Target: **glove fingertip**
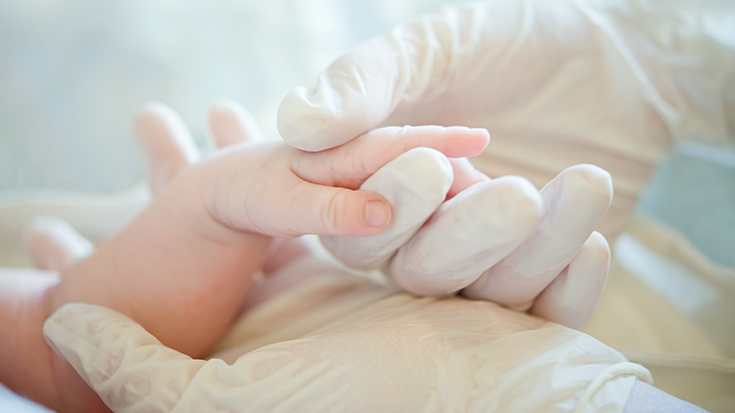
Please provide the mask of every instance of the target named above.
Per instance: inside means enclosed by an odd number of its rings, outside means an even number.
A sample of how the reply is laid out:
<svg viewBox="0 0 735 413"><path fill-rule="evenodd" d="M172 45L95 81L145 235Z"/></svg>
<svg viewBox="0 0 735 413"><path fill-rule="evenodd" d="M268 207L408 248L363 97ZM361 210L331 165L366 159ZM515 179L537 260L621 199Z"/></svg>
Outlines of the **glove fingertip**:
<svg viewBox="0 0 735 413"><path fill-rule="evenodd" d="M609 269L610 261L610 249L605 237L595 231L590 236L587 241L577 255L563 271L546 288L536 299L530 312L571 328L580 328L592 314L602 293Z"/></svg>
<svg viewBox="0 0 735 413"><path fill-rule="evenodd" d="M413 236L443 201L452 180L452 168L447 158L438 151L428 148L415 148L398 157L382 168L364 182L360 189L380 195L390 204L392 216L382 233L369 237L322 237L322 241L326 248L341 261L352 268L364 270L381 267L408 239Z"/></svg>
<svg viewBox="0 0 735 413"><path fill-rule="evenodd" d="M322 150L342 144L352 138L348 134L342 134L342 139L338 139L340 135L327 130L335 125L339 126L339 120L329 108L312 103L308 97L308 90L304 87L296 87L284 98L279 107L277 115L277 128L282 138L290 145L301 150L313 152Z"/></svg>

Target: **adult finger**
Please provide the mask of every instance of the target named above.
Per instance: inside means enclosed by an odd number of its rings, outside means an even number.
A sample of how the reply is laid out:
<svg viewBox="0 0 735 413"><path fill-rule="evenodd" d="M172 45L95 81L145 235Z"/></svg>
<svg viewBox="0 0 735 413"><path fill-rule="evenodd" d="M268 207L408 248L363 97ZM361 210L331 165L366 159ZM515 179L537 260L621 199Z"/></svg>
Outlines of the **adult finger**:
<svg viewBox="0 0 735 413"><path fill-rule="evenodd" d="M452 166L454 177L452 184L447 194L447 198L451 199L453 197L476 183L490 181L489 177L474 167L468 158L450 158L449 160Z"/></svg>
<svg viewBox="0 0 735 413"><path fill-rule="evenodd" d="M227 99L216 101L210 108L207 115L209 129L217 147L223 147L243 142L256 142L264 140L263 134L260 128L250 112L241 105L235 101Z"/></svg>
<svg viewBox="0 0 735 413"><path fill-rule="evenodd" d="M453 173L449 160L437 151L426 148L415 148L396 158L367 179L360 189L377 193L386 199L392 207L393 217L385 231L378 235L367 237L325 236L320 239L325 247L337 258L352 269L369 270L381 267L394 255L398 248L405 244L434 212L444 200L452 182Z"/></svg>
<svg viewBox="0 0 735 413"><path fill-rule="evenodd" d="M518 307L530 304L533 300L571 261L606 213L612 199L612 181L610 175L600 168L590 165L577 165L563 171L541 190L544 208L543 218L536 231L513 252L496 265L490 268L475 282L461 293L467 297L494 301L510 307Z"/></svg>
<svg viewBox="0 0 735 413"><path fill-rule="evenodd" d="M389 115L397 103L397 97L401 95L401 89L406 86L407 79L401 79L402 75L409 73L408 64L399 57L399 52L387 37L380 37L359 46L340 58L318 77L317 85L313 88L297 87L286 96L279 106L277 119L279 132L286 142L299 149L310 151L318 151L337 146L344 143L365 132L374 128Z"/></svg>
<svg viewBox="0 0 735 413"><path fill-rule="evenodd" d="M471 284L486 270L516 249L537 227L541 214L541 199L537 190L531 183L520 177L508 176L476 184L444 203L429 221L396 255L389 264L386 272L390 279L400 288L418 295L441 296L453 293Z"/></svg>
<svg viewBox="0 0 735 413"><path fill-rule="evenodd" d="M181 169L188 165L196 162L199 158L200 154L187 128L177 113L164 104L156 102L150 102L137 114L134 120L134 127L135 133L147 156L149 181L151 191L154 195L160 192L171 179L176 176Z"/></svg>
<svg viewBox="0 0 735 413"><path fill-rule="evenodd" d="M67 222L58 218L46 216L39 216L34 219L25 233L24 241L27 254L37 268L55 271L61 271L69 267L78 260L88 255L93 251L94 247L85 237L80 234Z"/></svg>
<svg viewBox="0 0 735 413"><path fill-rule="evenodd" d="M529 312L571 328L580 328L590 316L594 310L602 292L609 269L610 259L610 249L605 237L595 231L584 244L577 255L561 273L535 300Z"/></svg>

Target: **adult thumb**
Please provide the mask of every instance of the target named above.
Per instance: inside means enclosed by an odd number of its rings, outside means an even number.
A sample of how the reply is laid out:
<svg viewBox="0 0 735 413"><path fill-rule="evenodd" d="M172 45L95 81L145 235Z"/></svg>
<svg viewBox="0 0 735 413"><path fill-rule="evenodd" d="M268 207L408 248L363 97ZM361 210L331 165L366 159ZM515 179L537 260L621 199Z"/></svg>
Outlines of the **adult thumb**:
<svg viewBox="0 0 735 413"><path fill-rule="evenodd" d="M376 126L390 114L396 103L401 75L401 61L399 53L387 37L379 37L357 47L340 58L318 76L316 87L310 88L301 86L294 89L286 96L279 106L277 123L279 131L284 140L294 147L308 151L317 151L340 145Z"/></svg>

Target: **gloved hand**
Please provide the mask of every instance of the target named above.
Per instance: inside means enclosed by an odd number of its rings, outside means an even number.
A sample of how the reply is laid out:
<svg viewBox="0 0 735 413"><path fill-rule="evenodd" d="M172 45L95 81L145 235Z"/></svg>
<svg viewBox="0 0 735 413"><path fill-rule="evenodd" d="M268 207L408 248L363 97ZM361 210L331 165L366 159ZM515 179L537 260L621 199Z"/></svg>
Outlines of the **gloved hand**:
<svg viewBox="0 0 735 413"><path fill-rule="evenodd" d="M240 350L206 360L193 359L166 347L129 318L106 308L85 304L67 304L52 315L43 326L46 339L55 351L68 361L114 412L289 411L414 412L429 411L485 412L490 411L622 411L637 378L650 383L650 374L641 366L627 362L618 352L582 333L524 314L504 309L492 303L460 299L436 299L389 293L386 289L351 279L349 274L330 274L321 262L301 261L283 271L308 272L315 270L323 276L310 277L309 282L250 313L240 324L251 337Z"/></svg>
<svg viewBox="0 0 735 413"><path fill-rule="evenodd" d="M289 144L311 151L333 147L379 125L459 124L487 128L495 140L478 162L491 176L518 174L541 186L566 167L581 163L594 163L613 173L618 193L634 199L617 198L610 219L631 209L652 166L673 140L694 139L715 143L734 142L735 82L735 47L729 22L735 11L727 2L701 2L686 0L542 1L491 0L455 5L433 15L403 25L348 52L320 74L315 88L297 87L282 101L278 115L279 132Z"/></svg>
<svg viewBox="0 0 735 413"><path fill-rule="evenodd" d="M539 193L525 179L508 176L475 184L443 203L450 182L441 179L441 170L434 168L438 176L427 173L430 159L424 159L428 168L421 168L415 156L396 159L364 183L361 189L379 193L391 203L394 212L393 221L381 235L369 237L322 236L322 241L326 248L350 268L365 270L381 268L391 282L407 292L427 296L442 296L461 290L465 296L491 300L510 306L521 306L534 302L531 312L571 327L579 327L592 312L603 287L609 264L609 248L603 236L593 230L609 206L611 189L608 175L598 168L586 165L569 168Z"/></svg>
<svg viewBox="0 0 735 413"><path fill-rule="evenodd" d="M615 199L599 230L613 239L622 230L654 168L674 139L699 139L720 142L733 141L733 112L735 108L734 55L724 16L732 15L732 8L714 3L704 11L698 1L525 1L500 0L453 5L437 15L411 22L353 49L320 74L315 88L296 87L281 103L278 116L279 132L291 145L312 151L335 146L379 125L459 124L489 129L494 138L485 153L472 162L490 176L521 175L540 187L548 183L542 205L544 218L530 237L511 220L503 228L524 244L516 249L502 243L504 231L479 230L477 220L466 219L463 230L478 232L468 243L429 241L438 236L419 230L422 245L438 245L431 252L398 254L398 258L413 256L412 266L427 258L449 261L458 249L465 259L478 251L478 240L488 246L502 244L515 252L500 264L482 263L490 271L464 292L470 296L494 299L509 306L527 305L557 275L598 224L609 196L599 171L576 169L575 184L568 184L569 172L557 174L580 163L593 163L611 172L615 182ZM591 273L605 273L604 243L599 235L591 235L588 246L598 258ZM332 245L342 243L356 246L332 248L344 261L365 250L362 243L351 241L327 241ZM554 315L563 299L555 298L531 311L567 323ZM402 278L389 272L411 273L403 258L388 267L389 277ZM552 187L566 187L563 198L551 197ZM403 284L404 288L419 293L434 293ZM597 176L584 189L585 176ZM579 282L568 276L567 288ZM443 208L462 208L457 202ZM543 294L555 296L551 286Z"/></svg>

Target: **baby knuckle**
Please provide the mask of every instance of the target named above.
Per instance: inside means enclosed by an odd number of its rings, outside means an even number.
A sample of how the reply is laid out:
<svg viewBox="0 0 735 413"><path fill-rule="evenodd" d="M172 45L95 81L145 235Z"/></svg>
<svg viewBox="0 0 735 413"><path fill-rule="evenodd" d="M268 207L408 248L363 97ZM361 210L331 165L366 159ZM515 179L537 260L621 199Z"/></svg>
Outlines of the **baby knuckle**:
<svg viewBox="0 0 735 413"><path fill-rule="evenodd" d="M329 232L335 234L339 233L343 228L345 220L344 218L349 206L348 198L346 190L339 190L330 197L322 211L321 219L323 227Z"/></svg>

